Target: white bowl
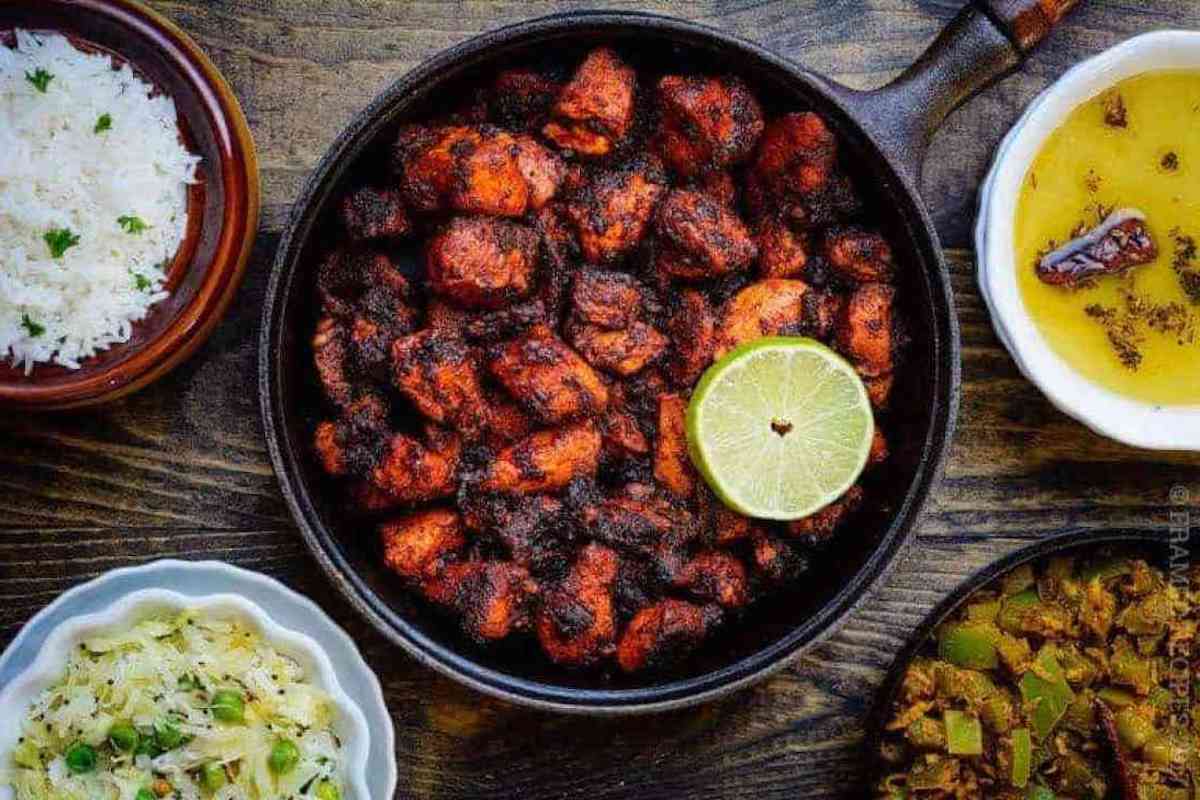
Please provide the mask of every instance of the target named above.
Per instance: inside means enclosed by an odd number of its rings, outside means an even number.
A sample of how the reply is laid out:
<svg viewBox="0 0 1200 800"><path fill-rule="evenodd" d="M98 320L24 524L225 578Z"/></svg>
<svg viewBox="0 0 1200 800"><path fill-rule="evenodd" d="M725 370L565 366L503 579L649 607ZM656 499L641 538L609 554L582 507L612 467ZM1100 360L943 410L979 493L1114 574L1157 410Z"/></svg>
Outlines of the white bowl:
<svg viewBox="0 0 1200 800"><path fill-rule="evenodd" d="M1029 168L1050 135L1063 124L1072 111L1120 81L1150 71L1173 69L1200 69L1200 32L1165 31L1141 35L1074 67L1037 98L1000 145L991 170L982 187L976 237L979 285L998 335L1022 371L1057 408L1102 435L1131 446L1157 450L1200 450L1200 406L1164 406L1138 401L1099 386L1083 376L1053 351L1027 310L1018 289L1014 239L1015 213L1021 187Z"/></svg>
<svg viewBox="0 0 1200 800"><path fill-rule="evenodd" d="M387 800L395 788L394 736L378 684L352 643L315 605L268 577L215 562L188 563L168 560L141 567L114 571L67 592L31 620L0 659L0 681L24 663L24 668L0 690L0 759L7 758L15 746L29 703L42 691L58 681L73 649L85 638L105 630L126 626L154 611L194 609L222 617L233 617L250 626L275 648L299 661L308 679L331 695L336 711L334 727L345 748L343 779L346 797L358 800ZM296 621L296 606L304 615L305 627L313 627L323 644L308 635L280 624L257 603L246 598L245 593L194 593L197 583L218 589L248 587L252 595ZM343 687L339 674L359 684L348 689L365 696L376 701L370 709L371 726L364 711ZM347 652L327 653L331 641L350 651L363 670L346 669ZM387 721L374 740L371 735L381 715ZM378 745L383 745L387 757L368 768L370 759L379 760ZM0 800L11 800L12 789L0 786ZM63 616L71 609L90 609L94 612ZM158 587L178 584L187 594ZM334 628L341 636L330 638L328 628ZM141 584L155 587L122 591Z"/></svg>

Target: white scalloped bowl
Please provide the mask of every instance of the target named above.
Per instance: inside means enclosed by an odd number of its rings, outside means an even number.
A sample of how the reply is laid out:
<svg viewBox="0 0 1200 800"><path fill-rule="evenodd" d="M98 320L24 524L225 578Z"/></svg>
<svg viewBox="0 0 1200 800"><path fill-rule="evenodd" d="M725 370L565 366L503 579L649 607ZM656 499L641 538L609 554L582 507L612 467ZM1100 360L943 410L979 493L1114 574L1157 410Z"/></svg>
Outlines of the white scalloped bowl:
<svg viewBox="0 0 1200 800"><path fill-rule="evenodd" d="M201 597L192 597L162 589L145 589L126 595L104 612L74 617L62 623L47 638L34 663L0 692L0 758L7 758L16 745L29 704L43 691L59 680L72 652L84 638L117 628L126 627L156 612L194 610L222 618L236 619L254 630L279 651L295 659L302 666L307 679L330 695L336 710L334 730L341 741L345 752L343 781L347 797L357 800L371 800L367 789L366 772L370 738L366 719L361 709L341 688L329 657L319 645L308 636L280 626L255 603L233 594L217 594ZM12 800L14 793L10 786L1 786L0 800Z"/></svg>
<svg viewBox="0 0 1200 800"><path fill-rule="evenodd" d="M1200 450L1200 406L1166 406L1137 401L1097 385L1080 374L1054 351L1031 317L1019 292L1014 241L1016 208L1024 177L1048 138L1076 108L1122 80L1150 71L1177 69L1200 69L1200 32L1164 31L1138 36L1074 67L1034 101L999 147L992 168L981 190L976 236L979 285L997 333L1023 373L1059 409L1105 437L1136 447L1155 450Z"/></svg>

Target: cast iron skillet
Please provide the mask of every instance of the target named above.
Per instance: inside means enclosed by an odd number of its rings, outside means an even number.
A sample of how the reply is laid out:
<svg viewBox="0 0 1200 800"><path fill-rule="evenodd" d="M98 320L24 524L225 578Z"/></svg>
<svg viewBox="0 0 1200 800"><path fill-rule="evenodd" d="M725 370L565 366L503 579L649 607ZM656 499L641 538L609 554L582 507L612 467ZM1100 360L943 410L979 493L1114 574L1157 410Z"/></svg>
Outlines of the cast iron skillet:
<svg viewBox="0 0 1200 800"><path fill-rule="evenodd" d="M924 56L893 84L873 93L844 88L754 44L690 22L638 13L576 13L547 17L485 34L441 53L395 83L341 134L302 192L280 245L267 293L260 345L260 393L269 450L285 497L310 548L335 585L378 630L423 663L481 691L516 702L554 710L606 714L661 710L700 703L762 678L831 631L882 576L907 538L947 452L959 400L959 342L948 277L935 230L915 188L931 133L953 108L1016 67L1076 0L979 0L960 14ZM732 625L668 674L624 676L569 673L551 665L528 644L477 648L458 633L456 625L415 600L380 566L370 526L347 517L311 455L309 442L322 405L307 344L315 322L313 295L314 264L331 236L332 199L344 188L375 173L400 123L445 113L502 68L520 64L574 66L597 43L612 44L638 68L652 71L735 72L752 85L769 112L815 109L835 127L858 186L866 190L872 223L882 225L904 266L901 293L914 344L894 393L895 408L885 422L895 454L872 492L881 502L836 549L816 558L806 579L756 606L745 622Z"/></svg>
<svg viewBox="0 0 1200 800"><path fill-rule="evenodd" d="M1176 549L1170 536L1162 532L1110 532L1078 531L1052 537L1022 548L1003 559L988 566L971 576L929 614L914 633L889 670L870 713L865 742L866 763L872 765L872 780L881 778L884 765L880 756L880 748L884 740L884 728L909 663L931 647L935 629L976 592L1019 566L1058 555L1081 555L1106 548L1141 556L1151 563L1167 569L1181 553L1188 553L1191 559L1200 547L1200 541L1193 539L1176 542L1180 549Z"/></svg>

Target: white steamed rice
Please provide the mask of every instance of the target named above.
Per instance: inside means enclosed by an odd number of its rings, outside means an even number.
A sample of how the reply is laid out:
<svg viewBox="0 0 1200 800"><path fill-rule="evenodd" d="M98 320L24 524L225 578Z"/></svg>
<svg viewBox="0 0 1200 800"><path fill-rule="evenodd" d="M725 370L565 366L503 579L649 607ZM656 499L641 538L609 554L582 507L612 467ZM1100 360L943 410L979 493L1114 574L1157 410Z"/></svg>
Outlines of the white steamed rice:
<svg viewBox="0 0 1200 800"><path fill-rule="evenodd" d="M153 87L137 78L127 65L116 70L110 57L80 52L65 37L18 32L15 50L0 45L0 356L30 372L35 362L52 362L75 369L81 360L130 337L132 323L143 318L151 306L169 295L163 288L164 271L181 243L186 227L186 184L195 182L198 159L179 142L174 102L165 95L151 96ZM45 238L49 231L68 229L79 241L55 259ZM132 234L117 221L135 216L148 227ZM52 76L43 94L27 76L39 77L39 70ZM104 114L112 121L107 130L95 131Z"/></svg>

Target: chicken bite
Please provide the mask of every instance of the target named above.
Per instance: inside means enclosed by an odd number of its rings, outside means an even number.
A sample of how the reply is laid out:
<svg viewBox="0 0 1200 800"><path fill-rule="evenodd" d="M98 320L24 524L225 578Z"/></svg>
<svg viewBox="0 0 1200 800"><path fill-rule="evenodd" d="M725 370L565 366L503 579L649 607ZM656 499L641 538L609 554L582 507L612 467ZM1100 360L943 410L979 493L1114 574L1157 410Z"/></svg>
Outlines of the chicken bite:
<svg viewBox="0 0 1200 800"><path fill-rule="evenodd" d="M367 186L349 193L343 197L340 207L340 219L351 241L358 242L380 239L401 239L411 233L413 227L399 191L392 189L380 189Z"/></svg>
<svg viewBox="0 0 1200 800"><path fill-rule="evenodd" d="M600 424L605 458L609 461L617 461L649 455L650 445L635 417L627 412L611 406Z"/></svg>
<svg viewBox="0 0 1200 800"><path fill-rule="evenodd" d="M813 289L803 281L788 279L769 279L752 284L727 301L721 309L716 334L716 356L719 358L738 346L765 336L782 335L798 335L824 339L832 329L839 304L836 297Z"/></svg>
<svg viewBox="0 0 1200 800"><path fill-rule="evenodd" d="M697 535L694 516L680 504L657 493L653 486L629 483L619 494L582 505L580 517L589 536L630 555L647 565L654 580L667 585L676 580L687 558L687 548Z"/></svg>
<svg viewBox="0 0 1200 800"><path fill-rule="evenodd" d="M373 464L378 458L386 438L387 408L386 402L378 394L368 393L347 405L338 419L319 422L314 433L314 450L323 469L331 476L340 477Z"/></svg>
<svg viewBox="0 0 1200 800"><path fill-rule="evenodd" d="M426 263L430 289L466 308L491 309L502 307L528 295L533 287L538 254L538 238L535 230L516 223L487 217L456 217L428 241Z"/></svg>
<svg viewBox="0 0 1200 800"><path fill-rule="evenodd" d="M613 587L618 575L619 560L615 551L593 542L582 548L576 561L568 575L561 583L545 592L536 621L536 632L544 650L555 663L573 666L593 665L611 654L615 648L617 627L613 596Z"/></svg>
<svg viewBox="0 0 1200 800"><path fill-rule="evenodd" d="M320 263L317 273L317 293L323 310L326 314L348 320L360 319L369 321L391 332L409 332L414 329L418 315L412 304L413 293L408 281L387 255L373 250L334 250Z"/></svg>
<svg viewBox="0 0 1200 800"><path fill-rule="evenodd" d="M829 505L806 518L789 522L787 526L788 534L794 538L802 538L813 544L826 542L831 539L846 519L861 507L864 497L864 490L855 484L844 495Z"/></svg>
<svg viewBox="0 0 1200 800"><path fill-rule="evenodd" d="M720 619L720 611L714 607L703 607L675 599L665 599L640 611L629 623L618 644L617 661L622 670L628 673L669 666L694 651Z"/></svg>
<svg viewBox="0 0 1200 800"><path fill-rule="evenodd" d="M527 184L529 193L528 202L529 210L535 212L541 209L556 195L565 173L565 166L561 158L529 135L517 135L515 139L517 165Z"/></svg>
<svg viewBox="0 0 1200 800"><path fill-rule="evenodd" d="M637 247L649 225L656 205L667 187L661 164L652 157L638 157L618 167L596 170L586 178L574 183L566 199L566 214L576 230L584 259L589 263L600 265L617 261Z"/></svg>
<svg viewBox="0 0 1200 800"><path fill-rule="evenodd" d="M351 372L350 360L350 347L346 331L340 321L329 315L319 319L311 344L318 379L329 402L340 408L348 406L356 395L354 376Z"/></svg>
<svg viewBox="0 0 1200 800"><path fill-rule="evenodd" d="M829 184L837 158L837 139L822 118L814 112L786 114L767 125L760 140L753 166L754 175L768 191L783 195L794 192L811 194L824 190Z"/></svg>
<svg viewBox="0 0 1200 800"><path fill-rule="evenodd" d="M655 229L660 239L656 259L658 269L666 275L685 280L702 280L727 274L745 269L758 257L758 249L748 229L732 210L707 195L695 191L673 190L665 197L656 214Z"/></svg>
<svg viewBox="0 0 1200 800"><path fill-rule="evenodd" d="M708 172L699 176L689 185L690 189L707 195L726 207L732 209L737 206L739 193L737 184L732 173L726 170Z"/></svg>
<svg viewBox="0 0 1200 800"><path fill-rule="evenodd" d="M623 330L647 313L648 289L628 273L587 268L579 271L576 275L572 286L571 297L574 317L578 320L608 330Z"/></svg>
<svg viewBox="0 0 1200 800"><path fill-rule="evenodd" d="M749 602L749 591L747 573L743 563L731 554L719 551L706 551L698 554L684 565L675 581L675 586L686 591L694 597L702 601L715 603L725 608L741 608Z"/></svg>
<svg viewBox="0 0 1200 800"><path fill-rule="evenodd" d="M756 237L759 253L759 273L765 278L794 278L802 276L808 261L808 244L805 236L794 231L781 220L770 216L757 227Z"/></svg>
<svg viewBox="0 0 1200 800"><path fill-rule="evenodd" d="M525 335L491 349L489 367L492 374L516 400L540 420L548 424L556 424L575 418L599 414L607 407L608 391L598 375L579 355L545 326L535 326Z"/></svg>
<svg viewBox="0 0 1200 800"><path fill-rule="evenodd" d="M667 339L654 327L644 322L634 321L622 330L607 330L597 325L569 323L566 330L571 343L587 362L598 369L623 377L631 376L643 370L665 352L669 344Z"/></svg>
<svg viewBox="0 0 1200 800"><path fill-rule="evenodd" d="M656 481L677 497L686 499L692 497L696 488L697 477L688 453L686 425L687 400L677 394L663 394L658 399L658 414L657 435L654 451L654 476Z"/></svg>
<svg viewBox="0 0 1200 800"><path fill-rule="evenodd" d="M447 559L460 551L466 544L460 516L456 512L446 509L426 509L386 521L379 526L379 535L385 566L397 575L410 580L419 580L437 575L444 566Z"/></svg>
<svg viewBox="0 0 1200 800"><path fill-rule="evenodd" d="M861 286L853 293L842 309L837 322L837 347L864 377L875 378L892 373L894 365L894 347L896 338L894 329L893 306L895 295L894 287L878 283L869 283Z"/></svg>
<svg viewBox="0 0 1200 800"><path fill-rule="evenodd" d="M466 213L513 217L523 216L529 208L530 188L518 162L520 148L512 135L490 126L439 126L409 125L402 129L393 151L393 171L399 179L402 192L409 207L419 212L456 211Z"/></svg>
<svg viewBox="0 0 1200 800"><path fill-rule="evenodd" d="M461 441L457 435L440 434L427 444L405 434L396 433L389 439L382 457L369 472L369 479L379 489L403 503L421 503L453 495L457 489L457 471L460 459Z"/></svg>
<svg viewBox="0 0 1200 800"><path fill-rule="evenodd" d="M665 370L673 382L679 387L691 387L711 364L714 358L716 317L710 304L704 294L692 289L684 289L679 294L666 326L667 333L672 345L672 356L666 361Z"/></svg>
<svg viewBox="0 0 1200 800"><path fill-rule="evenodd" d="M598 467L602 442L598 428L594 422L586 421L565 427L539 431L504 449L488 464L479 489L488 492L529 493L549 493L562 490L575 479L595 476Z"/></svg>
<svg viewBox="0 0 1200 800"><path fill-rule="evenodd" d="M426 597L437 604L451 608L460 613L464 632L476 641L482 643L504 639L511 633L529 628L532 602L539 589L537 583L523 567L506 562L479 560L471 560L449 564L435 577L423 581L422 590Z"/></svg>
<svg viewBox="0 0 1200 800"><path fill-rule="evenodd" d="M733 76L712 77L668 75L660 80L657 87L661 116L655 144L666 162L677 173L685 177L728 167L744 161L752 152L764 128L762 109L744 82Z"/></svg>
<svg viewBox="0 0 1200 800"><path fill-rule="evenodd" d="M571 521L561 500L551 495L531 494L524 495L472 493L460 500L465 525L477 533L479 540L496 544L514 563L526 568L534 575L556 578L563 576L575 548L570 526Z"/></svg>
<svg viewBox="0 0 1200 800"><path fill-rule="evenodd" d="M586 156L606 156L626 138L634 118L634 100L636 88L636 73L611 49L602 47L591 51L559 95L551 111L552 120L543 127L543 135L561 148Z"/></svg>
<svg viewBox="0 0 1200 800"><path fill-rule="evenodd" d="M536 71L518 68L501 71L495 78L490 95L490 112L493 120L510 129L533 131L540 129L546 120L562 88L561 84Z"/></svg>
<svg viewBox="0 0 1200 800"><path fill-rule="evenodd" d="M808 568L807 560L780 538L761 530L755 530L751 536L751 565L756 575L767 582L777 584L792 581L804 573Z"/></svg>
<svg viewBox="0 0 1200 800"><path fill-rule="evenodd" d="M823 248L826 261L835 273L850 281L859 282L887 282L895 275L892 251L887 241L880 235L855 227L838 227L826 233Z"/></svg>
<svg viewBox="0 0 1200 800"><path fill-rule="evenodd" d="M480 384L474 354L457 335L436 329L426 329L415 334L397 339L392 346L393 384L411 401L418 411L434 422L471 434L478 432L485 423L487 413Z"/></svg>

